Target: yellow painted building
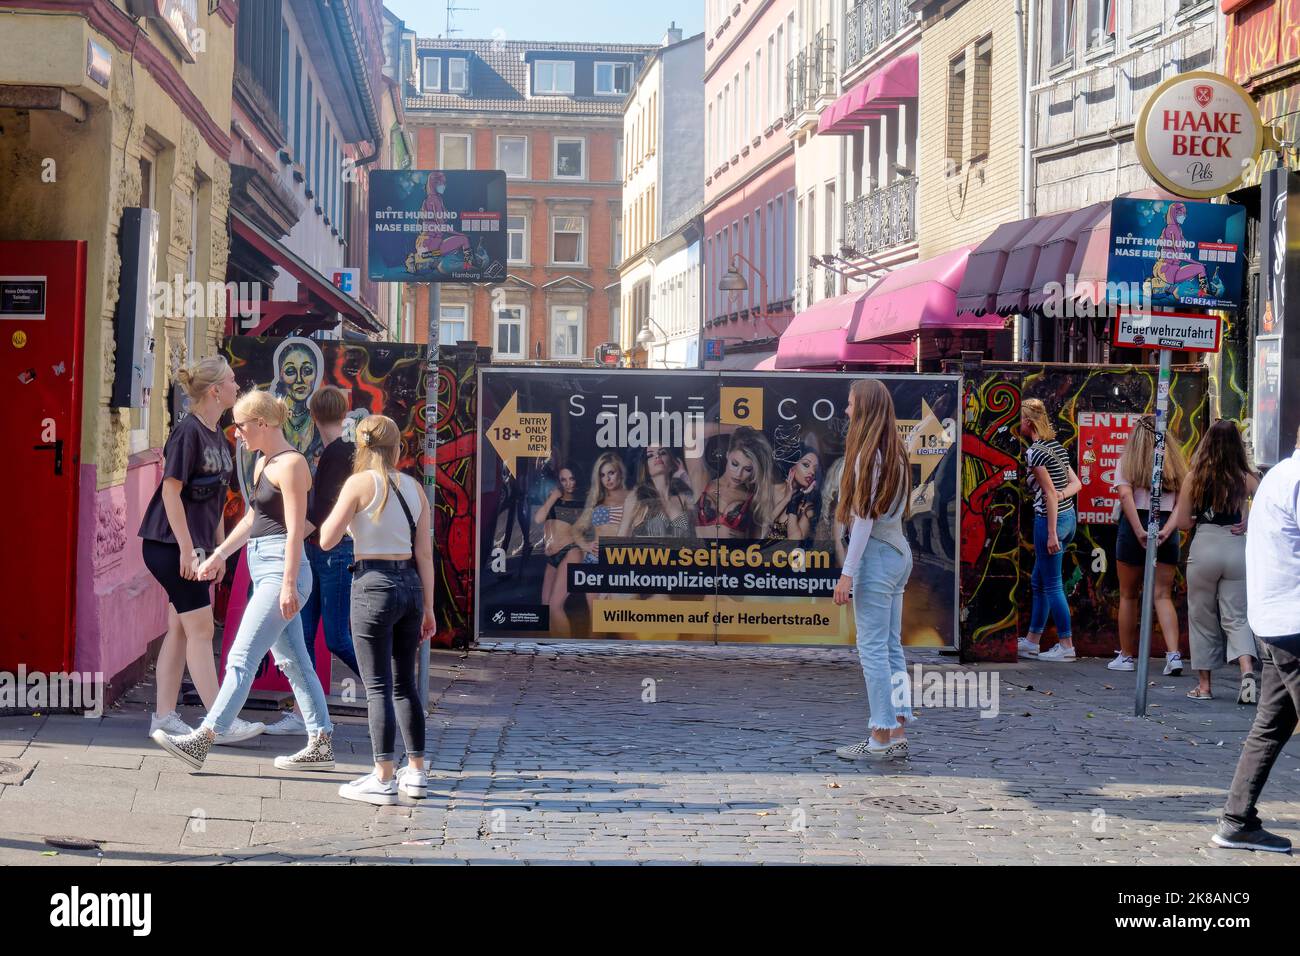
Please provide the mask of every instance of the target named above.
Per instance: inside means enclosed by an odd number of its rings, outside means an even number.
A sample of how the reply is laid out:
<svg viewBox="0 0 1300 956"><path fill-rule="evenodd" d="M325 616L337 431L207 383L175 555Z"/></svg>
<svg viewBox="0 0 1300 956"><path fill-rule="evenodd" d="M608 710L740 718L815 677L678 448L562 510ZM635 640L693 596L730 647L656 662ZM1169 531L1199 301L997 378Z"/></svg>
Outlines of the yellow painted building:
<svg viewBox="0 0 1300 956"><path fill-rule="evenodd" d="M919 74L920 146L918 204L919 255L923 260L958 246L980 242L1000 224L1020 218L1023 141L1019 100L1020 76L1015 0L949 0L924 5Z"/></svg>
<svg viewBox="0 0 1300 956"><path fill-rule="evenodd" d="M167 404L173 372L183 362L215 352L223 332L224 314L185 315L183 297L154 318L153 378L146 409L109 407L116 361L114 332L122 265L118 235L124 207L149 206L160 216L154 280L225 283L229 247L227 219L235 23L235 4L166 0L159 6L168 16L136 15L138 5L120 0L71 0L52 11L48 3L7 0L0 3L0 241L82 240L86 245L80 444L73 493L76 504L76 558L71 567L42 569L52 575L75 574L76 669L102 673L114 692L140 671L148 646L166 630L166 600L143 566L135 538L143 509L161 477L161 449L170 424ZM5 606L18 599L12 579L0 593Z"/></svg>

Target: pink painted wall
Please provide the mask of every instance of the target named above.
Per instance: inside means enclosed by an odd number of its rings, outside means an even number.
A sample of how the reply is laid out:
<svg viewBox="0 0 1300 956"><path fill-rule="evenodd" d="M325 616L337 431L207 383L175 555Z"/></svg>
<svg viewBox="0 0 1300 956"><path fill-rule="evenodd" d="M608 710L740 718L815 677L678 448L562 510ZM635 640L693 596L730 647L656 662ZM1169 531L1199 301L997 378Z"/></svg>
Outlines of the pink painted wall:
<svg viewBox="0 0 1300 956"><path fill-rule="evenodd" d="M125 484L96 491L97 466L83 463L80 477L75 666L78 671L102 672L108 681L145 654L149 643L166 632L166 600L164 592L144 566L138 530L142 515L161 477L161 456L156 451L137 457L128 470Z"/></svg>

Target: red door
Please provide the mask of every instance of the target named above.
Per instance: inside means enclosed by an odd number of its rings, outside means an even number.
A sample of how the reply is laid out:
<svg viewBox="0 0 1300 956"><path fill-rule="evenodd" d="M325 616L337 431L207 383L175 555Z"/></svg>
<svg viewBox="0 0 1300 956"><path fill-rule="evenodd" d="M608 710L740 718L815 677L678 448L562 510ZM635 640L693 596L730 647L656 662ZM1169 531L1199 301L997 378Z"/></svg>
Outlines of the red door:
<svg viewBox="0 0 1300 956"><path fill-rule="evenodd" d="M0 670L14 671L23 664L29 672L70 671L74 665L76 552L86 243L77 241L26 242L0 241L0 401L6 424L4 461L0 463L0 501L5 505L5 540L0 549Z"/></svg>

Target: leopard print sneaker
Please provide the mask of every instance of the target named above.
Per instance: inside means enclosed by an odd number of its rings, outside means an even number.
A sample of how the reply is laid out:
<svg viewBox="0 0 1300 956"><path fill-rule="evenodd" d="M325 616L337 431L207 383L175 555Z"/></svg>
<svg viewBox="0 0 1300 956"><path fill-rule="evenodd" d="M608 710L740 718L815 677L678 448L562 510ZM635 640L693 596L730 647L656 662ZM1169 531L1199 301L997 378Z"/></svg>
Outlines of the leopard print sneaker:
<svg viewBox="0 0 1300 956"><path fill-rule="evenodd" d="M170 735L161 729L155 731L151 736L154 741L167 752L185 763L195 772L201 769L213 744L214 738L207 730L201 728L184 735Z"/></svg>
<svg viewBox="0 0 1300 956"><path fill-rule="evenodd" d="M315 736L310 738L307 747L290 756L280 756L275 758L274 764L277 769L295 771L317 771L334 770L335 760L332 744L332 734L321 730Z"/></svg>

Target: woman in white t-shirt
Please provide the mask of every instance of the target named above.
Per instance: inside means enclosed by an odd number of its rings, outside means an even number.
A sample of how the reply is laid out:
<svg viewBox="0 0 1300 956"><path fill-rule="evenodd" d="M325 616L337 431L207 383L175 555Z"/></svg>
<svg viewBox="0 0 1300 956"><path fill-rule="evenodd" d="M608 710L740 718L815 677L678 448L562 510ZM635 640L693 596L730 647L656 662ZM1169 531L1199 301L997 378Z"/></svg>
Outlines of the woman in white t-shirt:
<svg viewBox="0 0 1300 956"><path fill-rule="evenodd" d="M1152 470L1156 433L1155 416L1145 415L1134 427L1121 455L1115 481L1121 505L1115 556L1120 590L1119 625L1120 650L1108 667L1113 670L1134 671L1139 638L1139 619L1143 584ZM1157 554L1154 606L1166 647L1165 676L1181 676L1183 664L1179 648L1179 622L1172 596L1172 586L1180 555L1179 537L1172 524L1162 522L1170 533L1161 534ZM1160 506L1162 515L1171 514L1177 505L1178 495L1187 474L1186 462L1177 441L1166 440Z"/></svg>

